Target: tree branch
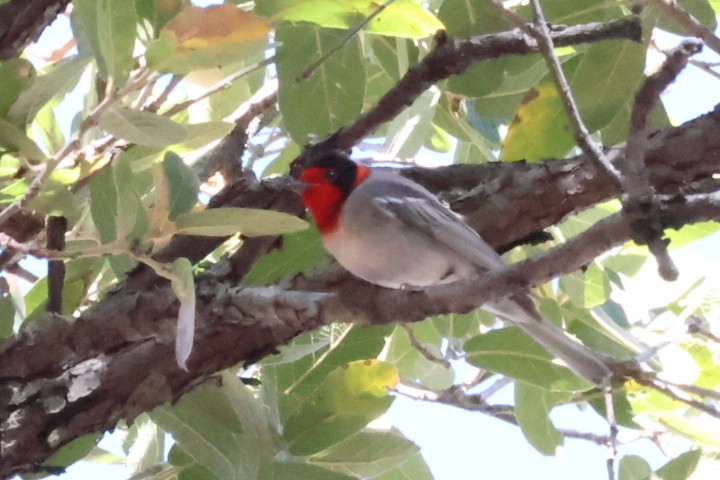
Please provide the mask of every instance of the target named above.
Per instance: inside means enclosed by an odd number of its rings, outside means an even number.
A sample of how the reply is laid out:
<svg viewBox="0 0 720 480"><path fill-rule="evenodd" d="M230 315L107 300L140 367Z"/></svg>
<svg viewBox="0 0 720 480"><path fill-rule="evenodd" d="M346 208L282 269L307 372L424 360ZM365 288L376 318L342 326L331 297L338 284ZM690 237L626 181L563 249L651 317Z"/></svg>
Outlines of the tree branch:
<svg viewBox="0 0 720 480"><path fill-rule="evenodd" d="M485 35L462 41L449 39L443 31L437 35L435 47L419 64L411 68L378 102L375 106L363 114L351 125L340 130L326 139L313 146L308 153L310 157L318 152L335 149L346 150L377 129L381 124L394 118L428 88L438 81L463 72L473 64L480 61L505 55L534 53L538 51L537 44L518 31L512 31ZM614 38L621 38L639 41L641 32L640 20L635 17L628 17L608 24L594 23L559 28L550 34L557 46L565 46ZM299 163L295 168L300 169L303 163Z"/></svg>

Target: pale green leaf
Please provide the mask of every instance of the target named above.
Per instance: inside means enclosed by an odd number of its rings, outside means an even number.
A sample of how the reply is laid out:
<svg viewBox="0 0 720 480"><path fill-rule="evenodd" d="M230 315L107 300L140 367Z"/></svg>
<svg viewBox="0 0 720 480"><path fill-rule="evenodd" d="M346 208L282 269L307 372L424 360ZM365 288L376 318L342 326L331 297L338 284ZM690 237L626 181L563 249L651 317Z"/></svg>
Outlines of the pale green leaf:
<svg viewBox="0 0 720 480"><path fill-rule="evenodd" d="M401 465L419 452L419 447L396 431L361 431L327 450L309 458L309 462L330 470L351 475L359 478L374 477Z"/></svg>
<svg viewBox="0 0 720 480"><path fill-rule="evenodd" d="M285 463L273 462L265 466L260 473L258 480L354 480L356 478L322 468L317 466L299 463L293 463L289 462Z"/></svg>
<svg viewBox="0 0 720 480"><path fill-rule="evenodd" d="M441 390L449 388L452 384L454 379L453 370L437 362L431 361L421 352L411 344L407 331L403 328L398 326L390 337L385 356L386 360L396 365L404 383L422 385L433 390ZM426 354L430 354L439 359L444 358L437 344L424 342L417 333L414 333L416 339ZM411 327L414 332L423 327L428 328L432 326L428 323L422 325L415 325ZM441 342L442 337L437 336Z"/></svg>
<svg viewBox="0 0 720 480"><path fill-rule="evenodd" d="M315 390L320 383L335 369L350 362L358 360L377 357L383 348L386 337L393 331L391 326L380 326L359 328L351 325L335 324L325 328L329 332L318 341L326 342L325 337L329 337L327 348L317 351L290 364L273 367L273 372L278 388L284 390L289 388L298 393L307 394ZM308 343L301 338L296 341ZM318 334L306 334L314 337Z"/></svg>
<svg viewBox="0 0 720 480"><path fill-rule="evenodd" d="M371 0L302 0L298 1L286 0L266 0L258 2L258 11L262 14L272 16L276 20L283 20L297 22L311 22L327 28L348 28L360 23L368 16L380 8L382 4ZM369 32L396 37L423 38L434 35L437 30L444 29L444 25L428 10L418 3L411 0L397 0L390 4L364 28Z"/></svg>
<svg viewBox="0 0 720 480"><path fill-rule="evenodd" d="M34 134L38 133L42 141L50 152L58 152L65 145L66 141L58 120L55 113L54 108L60 101L55 100L45 105L37 114L34 124L35 128L33 132ZM80 168L70 169L67 168L63 169L57 169L51 173L51 179L67 184L72 183L79 178L80 172ZM76 172L76 176L70 181L59 180L61 171L67 172L72 171Z"/></svg>
<svg viewBox="0 0 720 480"><path fill-rule="evenodd" d="M137 21L134 0L77 0L73 2L74 8L73 12L76 34L79 27L85 35L78 35L81 40L80 50L83 51L82 41L86 38L97 63L100 75L104 80L112 80L118 86L123 85L128 78L134 64L133 53L136 36L136 27Z"/></svg>
<svg viewBox="0 0 720 480"><path fill-rule="evenodd" d="M432 480L435 478L422 455L418 452L405 462L397 467L374 478L373 480Z"/></svg>
<svg viewBox="0 0 720 480"><path fill-rule="evenodd" d="M570 87L585 124L592 133L606 126L622 111L629 117L629 112L623 107L634 102L634 95L640 83L643 79L646 50L646 44L625 40L594 42L582 56L570 82ZM603 82L597 82L600 77Z"/></svg>
<svg viewBox="0 0 720 480"><path fill-rule="evenodd" d="M635 455L626 455L621 458L619 466L619 480L649 480L652 474L652 470L646 460L639 456Z"/></svg>
<svg viewBox="0 0 720 480"><path fill-rule="evenodd" d="M140 201L140 197L135 189L135 178L127 162L121 161L116 161L112 166L112 171L114 176L115 190L117 196L116 233L116 238L121 239L121 238L131 240L139 238L144 234L147 229L143 228L143 224L147 225L147 219L144 208Z"/></svg>
<svg viewBox="0 0 720 480"><path fill-rule="evenodd" d="M78 437L52 454L43 464L43 466L64 468L84 458L96 445L102 436L102 433L93 433Z"/></svg>
<svg viewBox="0 0 720 480"><path fill-rule="evenodd" d="M180 215L176 221L178 232L190 235L209 236L227 236L239 233L249 237L255 236L274 235L295 232L305 229L308 225L306 221L292 215L276 211L255 209L228 207L209 209L197 212L191 212Z"/></svg>
<svg viewBox="0 0 720 480"><path fill-rule="evenodd" d="M586 390L589 384L568 369L555 363L551 354L516 327L512 327L491 331L472 338L464 343L468 361L475 366L503 374L530 384L555 391L563 391Z"/></svg>
<svg viewBox="0 0 720 480"><path fill-rule="evenodd" d="M673 230L671 229L665 230L665 235L670 241L670 249L679 248L689 244L694 241L708 236L720 230L720 223L716 222L700 222L683 226L680 230Z"/></svg>
<svg viewBox="0 0 720 480"><path fill-rule="evenodd" d="M322 259L327 258L327 254L322 245L319 232L314 226L295 233L288 234L283 237L283 243L281 248L274 250L270 253L263 256L254 264L252 269L244 280L246 285L267 285L278 281L292 274L309 270L317 265Z"/></svg>
<svg viewBox="0 0 720 480"><path fill-rule="evenodd" d="M0 117L0 146L4 151L17 152L19 156L24 158L34 165L45 160L45 155L39 147L26 134L24 130Z"/></svg>
<svg viewBox="0 0 720 480"><path fill-rule="evenodd" d="M99 122L100 128L115 136L137 144L153 147L163 147L180 142L186 138L187 132L183 126L166 117L151 112L135 110L118 106L110 108L101 115Z"/></svg>
<svg viewBox="0 0 720 480"><path fill-rule="evenodd" d="M154 423L147 414L141 414L128 429L128 432L124 439L123 447L127 454L127 458L126 462L130 473L137 473L162 462L165 456L164 447L165 432Z"/></svg>
<svg viewBox="0 0 720 480"><path fill-rule="evenodd" d="M701 450L692 450L680 455L667 463L654 473L663 480L685 480L689 478L697 466L701 455Z"/></svg>
<svg viewBox="0 0 720 480"><path fill-rule="evenodd" d="M0 65L0 83L3 87L0 91L0 117L5 118L10 118L8 114L12 106L18 99L22 92L28 90L34 82L36 73L34 67L31 62L23 58L13 58L15 59L4 60ZM19 122L22 126L25 122Z"/></svg>
<svg viewBox="0 0 720 480"><path fill-rule="evenodd" d="M563 443L563 437L549 418L549 414L553 407L560 402L569 399L569 395L564 392L554 392L521 382L515 382L515 408L514 415L525 437L531 445L544 455L554 455L556 451Z"/></svg>
<svg viewBox="0 0 720 480"><path fill-rule="evenodd" d="M387 129L385 143L382 149L393 158L408 159L416 155L432 131L432 121L437 103L440 97L440 91L436 89L429 89L418 97L412 105L402 111L390 124Z"/></svg>
<svg viewBox="0 0 720 480"><path fill-rule="evenodd" d="M277 29L276 38L279 45L276 57L276 63L280 85L278 102L286 127L297 144L306 145L310 136L322 137L353 122L361 112L366 81L365 62L361 54L359 39L355 38L322 62L313 75L306 79L300 79L307 67L337 46L346 35L343 31L326 29L308 24L282 25Z"/></svg>
<svg viewBox="0 0 720 480"><path fill-rule="evenodd" d="M256 478L261 466L269 461L277 452L271 441L271 433L265 419L263 407L253 395L234 374L225 372L222 377L222 387L215 384L206 384L185 395L175 404L157 408L150 413L151 418L165 430L171 433L183 452L199 465L221 480ZM171 453L171 460L175 465L178 458ZM194 478L209 478L206 475Z"/></svg>
<svg viewBox="0 0 720 480"><path fill-rule="evenodd" d="M12 122L20 124L30 123L43 106L56 96L63 96L77 85L82 74L90 60L90 55L77 55L60 61L47 73L36 78L32 86L21 94L10 110L9 117Z"/></svg>
<svg viewBox="0 0 720 480"><path fill-rule="evenodd" d="M181 214L188 212L197 202L197 195L200 182L197 176L183 161L178 155L172 152L166 152L163 162L163 170L169 186L169 213L168 217L172 222Z"/></svg>
<svg viewBox="0 0 720 480"><path fill-rule="evenodd" d="M177 363L182 369L187 370L186 362L192 350L193 344L195 325L195 311L196 299L194 277L192 269L192 265L187 258L181 257L174 261L171 268L171 283L173 291L180 302L178 313L175 354Z"/></svg>
<svg viewBox="0 0 720 480"><path fill-rule="evenodd" d="M90 209L92 218L102 243L105 244L112 242L117 238L117 207L118 205L117 194L113 172L111 168L104 168L97 172L92 179L89 185L90 195Z"/></svg>
<svg viewBox="0 0 720 480"><path fill-rule="evenodd" d="M301 407L286 420L284 427L284 436L288 443L290 452L295 455L306 455L319 452L333 445L359 431L389 408L393 400L388 394L387 389L395 386L399 380L398 374L394 365L376 360L360 360L338 368L329 374L315 392L306 397Z"/></svg>

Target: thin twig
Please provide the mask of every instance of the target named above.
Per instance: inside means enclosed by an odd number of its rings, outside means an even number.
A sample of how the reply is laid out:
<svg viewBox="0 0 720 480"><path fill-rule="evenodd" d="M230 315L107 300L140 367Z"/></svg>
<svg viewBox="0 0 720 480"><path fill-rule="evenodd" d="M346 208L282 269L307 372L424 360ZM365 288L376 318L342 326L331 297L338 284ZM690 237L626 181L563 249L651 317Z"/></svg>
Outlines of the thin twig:
<svg viewBox="0 0 720 480"><path fill-rule="evenodd" d="M689 57L702 49L702 43L696 40L686 40L678 47L668 52L666 60L658 71L646 79L636 94L630 121L630 127L624 161L622 166L623 178L623 210L632 218L635 243L646 244L657 260L660 275L667 280L675 280L678 275L677 268L669 255L666 242L662 239L663 229L659 221L658 200L650 183L649 173L645 165L645 157L648 146L648 129L650 113L660 99L660 95L687 65Z"/></svg>
<svg viewBox="0 0 720 480"><path fill-rule="evenodd" d="M693 16L679 6L675 0L653 0L653 2L662 8L668 15L679 23L693 34L698 37L713 50L720 54L720 39L709 29L703 25Z"/></svg>
<svg viewBox="0 0 720 480"><path fill-rule="evenodd" d="M428 351L418 340L410 325L404 324L401 327L404 329L409 338L412 347L418 351L422 356L431 362L436 363L442 366L447 369L451 368L450 362L446 359L435 356L432 352Z"/></svg>
<svg viewBox="0 0 720 480"><path fill-rule="evenodd" d="M438 81L464 72L472 65L480 61L512 54L527 54L539 51L536 42L514 31L483 35L460 41L449 39L443 31L435 36L435 46L423 59L420 63L410 68L396 84L382 96L375 106L363 113L350 125L339 130L307 151L303 158L311 158L315 153L333 149L347 150L372 133L383 123L392 120L404 109L411 104L426 90ZM570 26L552 31L552 36L557 46L566 46L615 38L621 38L639 41L641 32L640 21L635 17L627 17L607 24L597 23ZM305 160L301 159L296 168L300 168Z"/></svg>
<svg viewBox="0 0 720 480"><path fill-rule="evenodd" d="M661 379L656 377L652 379L639 377L635 379L638 383L655 389L663 393L669 397L705 413L715 418L720 420L720 411L711 405L698 401L693 398L688 396L678 388Z"/></svg>
<svg viewBox="0 0 720 480"><path fill-rule="evenodd" d="M513 425L517 426L518 422L514 416L514 408L510 405L492 405L487 403L478 395L468 395L456 387L439 392L413 386L407 386L400 384L394 391L410 399L443 404L470 411L479 412ZM608 441L608 436L568 429L557 429L564 437L588 441L598 445L606 445Z"/></svg>
<svg viewBox="0 0 720 480"><path fill-rule="evenodd" d="M720 73L713 69L717 67L717 66L709 62L700 61L695 59L690 58L688 62L692 65L702 70L715 78L720 80Z"/></svg>
<svg viewBox="0 0 720 480"><path fill-rule="evenodd" d="M59 164L79 148L82 137L91 127L96 125L101 115L118 100L132 91L145 85L152 72L143 68L134 79L128 81L124 87L115 94L106 96L82 122L74 138L70 141L59 151L45 162L40 172L31 182L22 198L12 203L0 211L0 225L4 224L9 218L23 208L38 195L43 184Z"/></svg>
<svg viewBox="0 0 720 480"><path fill-rule="evenodd" d="M170 117L183 110L215 93L228 88L232 86L233 82L255 71L273 63L276 57L272 56L261 61L241 69L216 83L208 88L198 96L175 105L163 113L164 116Z"/></svg>
<svg viewBox="0 0 720 480"><path fill-rule="evenodd" d="M307 67L298 79L298 81L306 80L326 61L334 54L345 46L358 32L364 28L390 5L396 1L394 0L389 0L380 6L364 19L349 29L344 37L335 46L325 53L317 60Z"/></svg>
<svg viewBox="0 0 720 480"><path fill-rule="evenodd" d="M610 161L600 147L590 138L590 134L582 119L559 60L554 51L555 46L539 0L532 0L535 17L535 29L528 29L538 44L539 50L545 59L558 90L564 108L568 116L575 140L586 155L619 184L621 180L620 173Z"/></svg>
<svg viewBox="0 0 720 480"><path fill-rule="evenodd" d="M615 480L615 461L617 456L618 434L618 427L615 412L613 397L613 391L610 377L607 377L603 388L603 392L606 411L606 418L610 429L610 433L605 444L607 447L607 468L608 480Z"/></svg>
<svg viewBox="0 0 720 480"><path fill-rule="evenodd" d="M145 110L153 112L157 112L161 107L167 100L174 89L180 84L184 77L183 75L173 75L166 86L163 90L151 103L146 106Z"/></svg>
<svg viewBox="0 0 720 480"><path fill-rule="evenodd" d="M513 383L513 381L511 378L503 376L485 389L478 393L483 399L487 401L490 397L502 389L509 385Z"/></svg>

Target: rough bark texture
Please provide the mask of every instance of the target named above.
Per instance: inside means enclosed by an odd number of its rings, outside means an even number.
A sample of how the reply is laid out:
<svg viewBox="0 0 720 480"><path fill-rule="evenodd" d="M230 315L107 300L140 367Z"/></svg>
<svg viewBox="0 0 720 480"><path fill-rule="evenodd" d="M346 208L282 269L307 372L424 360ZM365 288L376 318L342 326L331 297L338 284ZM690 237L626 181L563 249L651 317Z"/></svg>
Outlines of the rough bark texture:
<svg viewBox="0 0 720 480"><path fill-rule="evenodd" d="M361 317L377 323L418 320L429 314L468 310L518 284L534 284L582 265L600 252L627 239L629 230L620 216L597 225L586 236L559 248L547 258L535 259L479 283L441 288L428 293L383 290L336 273L334 278L298 278L287 291L276 287L244 289L236 283L259 256L278 246L275 238L248 241L226 268L208 272L197 278L197 326L195 344L187 372L178 369L174 359L174 334L177 303L168 284L146 268L139 268L76 321L54 316L34 322L18 339L0 344L0 477L34 470L60 446L84 434L110 429L121 419L128 420L167 401L173 401L218 370L240 363L256 362L296 336L332 321L349 321ZM614 187L584 158L539 163L449 167L435 170L414 170L409 174L453 202L494 246L502 246L553 224L567 214L618 194ZM700 195L713 185L712 174L720 171L720 110L683 125L654 134L649 162L654 187L670 199L679 194L698 193L702 201L665 202L663 217L668 227L720 216L717 197ZM214 204L276 209L300 215L302 210L297 194L283 188L284 178L260 183L245 178L214 199ZM158 257L164 260L185 256L198 260L220 240L179 238Z"/></svg>
<svg viewBox="0 0 720 480"><path fill-rule="evenodd" d="M0 5L0 60L5 60L17 57L27 45L38 38L44 29L54 21L58 14L64 11L71 0L11 0L10 2Z"/></svg>

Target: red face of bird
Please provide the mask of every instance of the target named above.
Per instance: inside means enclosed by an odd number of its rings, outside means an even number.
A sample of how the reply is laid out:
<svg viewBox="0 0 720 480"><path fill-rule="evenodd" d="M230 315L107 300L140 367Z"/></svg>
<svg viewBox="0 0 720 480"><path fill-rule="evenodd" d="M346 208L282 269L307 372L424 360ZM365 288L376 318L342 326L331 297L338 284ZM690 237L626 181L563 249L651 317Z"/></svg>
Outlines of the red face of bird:
<svg viewBox="0 0 720 480"><path fill-rule="evenodd" d="M302 194L304 204L312 213L321 232L326 233L335 229L344 202L356 187L370 175L370 168L354 163L346 154L334 152L315 159L308 167L306 167L298 178L309 185Z"/></svg>

